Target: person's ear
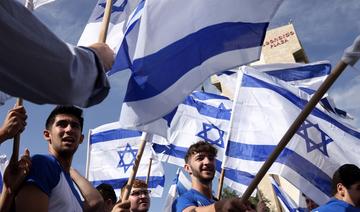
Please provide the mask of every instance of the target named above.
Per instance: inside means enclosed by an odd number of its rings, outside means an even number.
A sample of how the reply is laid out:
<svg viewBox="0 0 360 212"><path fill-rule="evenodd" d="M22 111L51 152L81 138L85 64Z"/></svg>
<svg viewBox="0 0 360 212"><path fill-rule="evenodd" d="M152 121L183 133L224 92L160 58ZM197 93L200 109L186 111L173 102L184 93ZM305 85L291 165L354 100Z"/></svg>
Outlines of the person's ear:
<svg viewBox="0 0 360 212"><path fill-rule="evenodd" d="M190 165L186 163L184 166L184 170L189 173L190 176L192 173L192 171Z"/></svg>
<svg viewBox="0 0 360 212"><path fill-rule="evenodd" d="M341 197L344 197L346 192L345 186L341 183L338 183L337 186L337 191Z"/></svg>
<svg viewBox="0 0 360 212"><path fill-rule="evenodd" d="M50 142L51 140L51 138L49 130L44 130L43 132L43 136L46 141Z"/></svg>
<svg viewBox="0 0 360 212"><path fill-rule="evenodd" d="M84 137L83 133L80 138L80 145L83 141Z"/></svg>

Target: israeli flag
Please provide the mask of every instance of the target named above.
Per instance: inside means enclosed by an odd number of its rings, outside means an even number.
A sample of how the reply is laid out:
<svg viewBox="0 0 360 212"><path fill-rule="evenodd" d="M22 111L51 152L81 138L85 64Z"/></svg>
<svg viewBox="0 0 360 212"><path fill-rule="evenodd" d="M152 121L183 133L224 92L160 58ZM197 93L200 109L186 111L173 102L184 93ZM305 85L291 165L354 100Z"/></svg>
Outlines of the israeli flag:
<svg viewBox="0 0 360 212"><path fill-rule="evenodd" d="M108 30L106 43L116 52L119 48L124 35L123 31L129 18L133 11L137 6L140 0L112 0L112 8ZM78 42L78 46L88 46L94 43L98 42L101 27L104 15L106 4L106 0L99 0L96 5L80 38Z"/></svg>
<svg viewBox="0 0 360 212"><path fill-rule="evenodd" d="M130 69L132 73L128 86L121 113L120 119L123 129L132 126L141 126L164 116L179 104L208 77L215 73L257 60L260 55L261 48L269 22L283 0L228 0L224 1L192 0L146 0L142 9L142 15L125 29L125 37L118 52L111 74L124 69Z"/></svg>
<svg viewBox="0 0 360 212"><path fill-rule="evenodd" d="M242 74L239 79L240 86L235 95L234 111L232 125L225 158L223 163L224 167L245 171L256 174L268 156L275 148L277 144L306 104L309 94L300 89L266 74L260 72L250 67L243 67ZM354 163L360 166L360 131L342 122L343 120L336 115L327 111L318 105L312 112L298 130L288 145L283 151L270 169L268 173L277 174L283 177L316 202L322 204L328 201L331 196L331 178L336 169L346 163Z"/></svg>
<svg viewBox="0 0 360 212"><path fill-rule="evenodd" d="M257 70L268 74L293 86L298 88L303 91L309 94L307 97L311 97L330 73L331 71L331 64L327 61L321 61L307 64L294 63L288 64L272 64L252 66ZM217 77L221 85L222 91L228 95L232 99L234 99L234 94L236 89L237 81L237 72L241 70L238 69L235 69L221 73ZM347 119L353 119L347 112L341 109L337 108L333 99L326 93L323 98L320 102L320 104L322 107L330 112Z"/></svg>
<svg viewBox="0 0 360 212"><path fill-rule="evenodd" d="M164 212L169 212L173 211L172 208L173 203L177 197L181 196L189 190L191 189L191 182L181 170L180 167L177 171L177 173L172 185L170 187L168 196L165 202Z"/></svg>
<svg viewBox="0 0 360 212"><path fill-rule="evenodd" d="M120 129L118 123L114 122L115 123L106 124L94 129L90 130L87 166L88 179L95 187L102 183L106 183L112 185L115 190L118 197L120 193L119 191L127 182L134 164L140 143L141 133L140 131L133 131ZM151 191L151 197L161 197L165 180L164 171L161 162L157 160L149 143L147 143L142 157L140 163L136 177L137 178L145 181L148 170L150 158L153 158L152 163L148 186Z"/></svg>

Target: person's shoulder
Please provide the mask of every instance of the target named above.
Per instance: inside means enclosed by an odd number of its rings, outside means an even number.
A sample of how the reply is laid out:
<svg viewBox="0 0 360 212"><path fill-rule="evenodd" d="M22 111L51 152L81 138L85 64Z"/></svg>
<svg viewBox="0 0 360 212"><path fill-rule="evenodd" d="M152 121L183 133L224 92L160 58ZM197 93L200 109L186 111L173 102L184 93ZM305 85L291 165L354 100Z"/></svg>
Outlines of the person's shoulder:
<svg viewBox="0 0 360 212"><path fill-rule="evenodd" d="M51 169L53 171L57 170L58 172L60 168L60 167L57 161L54 157L50 155L36 154L37 155L33 155L31 159L32 163L32 167L31 168Z"/></svg>
<svg viewBox="0 0 360 212"><path fill-rule="evenodd" d="M173 208L172 212L173 211L179 212L182 211L186 208L192 206L197 206L196 202L196 198L192 190L189 190L177 198L176 199L174 202L172 208Z"/></svg>
<svg viewBox="0 0 360 212"><path fill-rule="evenodd" d="M360 209L357 209L349 204L341 200L335 199L331 199L330 201L323 205L319 207L314 209L313 212L353 212L360 211Z"/></svg>

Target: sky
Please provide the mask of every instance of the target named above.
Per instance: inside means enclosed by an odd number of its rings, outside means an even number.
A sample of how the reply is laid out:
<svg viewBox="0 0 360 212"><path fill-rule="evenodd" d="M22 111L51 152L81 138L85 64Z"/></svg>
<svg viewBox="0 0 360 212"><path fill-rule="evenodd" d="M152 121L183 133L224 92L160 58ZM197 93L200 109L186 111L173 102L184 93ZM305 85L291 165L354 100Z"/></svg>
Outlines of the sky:
<svg viewBox="0 0 360 212"><path fill-rule="evenodd" d="M299 38L310 61L329 60L333 66L338 62L345 48L350 45L360 32L360 0L285 0L270 24L270 29L292 22ZM76 45L79 38L95 5L97 0L58 0L37 9L34 13L41 20L57 35L66 42ZM112 87L109 96L100 104L84 110L85 123L83 132L85 136L84 142L79 148L73 160L73 166L84 174L85 172L87 134L89 129L118 120L121 108L121 104L124 94L128 73L122 73L111 76L110 81ZM360 97L357 93L360 89L360 63L353 67L348 67L330 90L330 94L339 108L344 109L354 117L352 124L360 128ZM20 152L26 147L30 149L31 154L47 153L47 145L42 136L45 120L52 109L54 105L36 105L26 101L24 102L28 115L27 128L21 135L21 141ZM150 212L162 208L170 184L175 175L176 166L171 165L165 165L166 179L167 180L163 198L153 198ZM5 117L6 113L15 103L15 99L7 101L5 105L0 106L0 118ZM12 149L12 142L7 141L0 146L0 153L10 156Z"/></svg>

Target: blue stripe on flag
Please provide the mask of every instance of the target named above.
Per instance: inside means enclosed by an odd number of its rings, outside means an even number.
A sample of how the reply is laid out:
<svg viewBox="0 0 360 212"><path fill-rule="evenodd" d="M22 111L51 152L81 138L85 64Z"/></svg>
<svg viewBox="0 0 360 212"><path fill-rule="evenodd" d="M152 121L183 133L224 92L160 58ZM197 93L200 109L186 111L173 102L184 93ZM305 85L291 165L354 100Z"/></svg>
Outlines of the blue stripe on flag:
<svg viewBox="0 0 360 212"><path fill-rule="evenodd" d="M191 96L194 96L195 99L204 100L221 99L228 100L230 99L224 96L219 95L211 93L199 92L193 92Z"/></svg>
<svg viewBox="0 0 360 212"><path fill-rule="evenodd" d="M331 196L331 178L319 168L295 152L289 149L285 148L279 156L276 161L289 167L295 171L302 176L316 187L327 195ZM229 147L227 150L226 155L230 157L235 158L246 160L255 161L266 161L268 157L273 151L277 147L274 145L257 145L245 144L232 141L229 141L228 145Z"/></svg>
<svg viewBox="0 0 360 212"><path fill-rule="evenodd" d="M267 71L266 73L270 75L285 81L292 81L308 79L318 77L329 75L331 71L331 65L329 64L315 64L317 65L305 66L301 66L292 68L284 69L273 71Z"/></svg>
<svg viewBox="0 0 360 212"><path fill-rule="evenodd" d="M124 102L136 101L156 96L168 88L181 78L185 74L201 64L208 59L219 54L229 51L256 47L262 45L268 23L248 23L239 22L235 23L222 23L206 27L179 40L153 54L134 60L132 67L133 76L129 82L126 96ZM118 54L114 66L114 70L125 67L129 67L128 64L132 64L122 54ZM127 52L129 51L120 49L119 52Z"/></svg>
<svg viewBox="0 0 360 212"><path fill-rule="evenodd" d="M279 197L285 205L290 212L296 212L296 208L293 208L284 196L280 190L279 191L278 185L274 185L274 184L272 185L275 193L277 197Z"/></svg>
<svg viewBox="0 0 360 212"><path fill-rule="evenodd" d="M92 185L95 187L101 184L101 183L105 183L110 185L115 189L120 189L127 183L128 179L129 178L122 178L118 179L104 180L91 181ZM150 175L149 180L148 188L155 188L159 185L162 187L164 187L165 180L165 176L151 176ZM141 180L145 181L146 179L146 177L137 177L135 178Z"/></svg>
<svg viewBox="0 0 360 212"><path fill-rule="evenodd" d="M137 137L141 136L142 132L140 131L129 130L121 129L113 129L115 130L111 130L100 132L101 133L92 134L90 137L90 145L92 144L109 141L111 140L122 139Z"/></svg>
<svg viewBox="0 0 360 212"><path fill-rule="evenodd" d="M200 114L205 116L214 118L219 119L226 120L230 120L231 114L231 112L229 108L228 110L221 108L212 106L202 102L196 101L193 99L191 97L187 97L183 102L183 104L194 107L198 112Z"/></svg>
<svg viewBox="0 0 360 212"><path fill-rule="evenodd" d="M251 183L255 176L249 173L242 171L234 169L229 168L225 168L225 177L233 181L247 186ZM216 168L219 173L221 173L221 161L217 160L216 161Z"/></svg>
<svg viewBox="0 0 360 212"><path fill-rule="evenodd" d="M302 110L303 110L305 106L308 102L296 96L287 90L283 88L274 85L263 81L251 76L245 74L243 75L242 86L245 87L253 87L266 88L271 90L277 93L285 98L296 106ZM345 132L359 139L360 139L360 132L358 132L352 129L347 127L333 118L323 112L317 108L314 108L311 113L311 115L313 115L326 121L334 125Z"/></svg>

